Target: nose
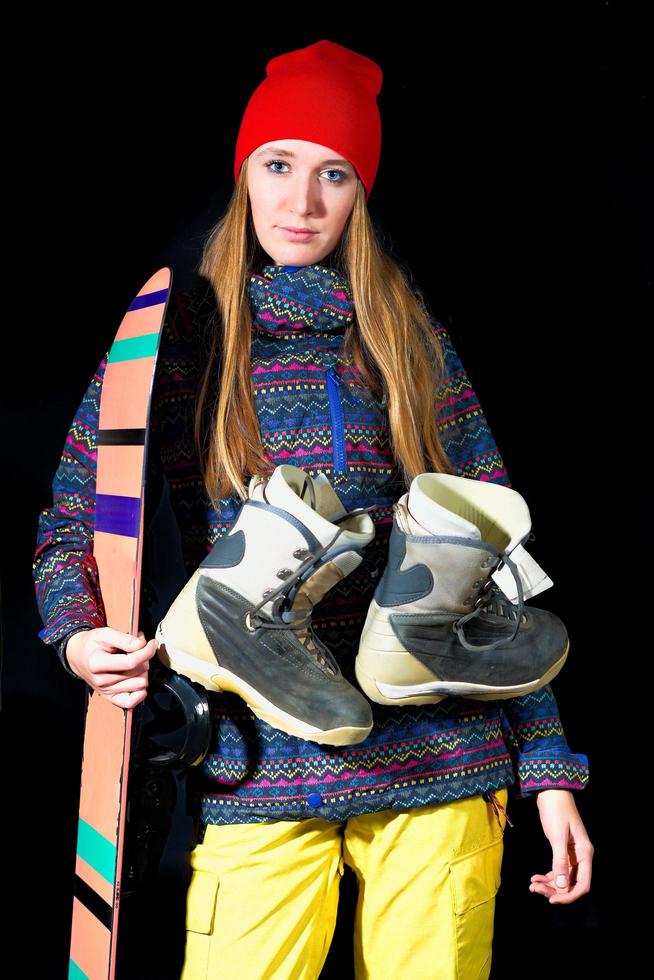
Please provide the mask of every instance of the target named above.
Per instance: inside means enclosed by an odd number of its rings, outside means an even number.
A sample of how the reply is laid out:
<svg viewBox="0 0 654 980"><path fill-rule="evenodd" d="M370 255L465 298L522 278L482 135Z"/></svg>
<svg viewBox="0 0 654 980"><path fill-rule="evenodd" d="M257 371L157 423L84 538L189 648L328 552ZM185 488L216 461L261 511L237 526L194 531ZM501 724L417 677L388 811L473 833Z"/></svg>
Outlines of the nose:
<svg viewBox="0 0 654 980"><path fill-rule="evenodd" d="M320 192L320 184L319 179L314 176L307 175L305 176L299 175L295 177L290 194L290 205L293 214L299 217L305 217L314 213Z"/></svg>

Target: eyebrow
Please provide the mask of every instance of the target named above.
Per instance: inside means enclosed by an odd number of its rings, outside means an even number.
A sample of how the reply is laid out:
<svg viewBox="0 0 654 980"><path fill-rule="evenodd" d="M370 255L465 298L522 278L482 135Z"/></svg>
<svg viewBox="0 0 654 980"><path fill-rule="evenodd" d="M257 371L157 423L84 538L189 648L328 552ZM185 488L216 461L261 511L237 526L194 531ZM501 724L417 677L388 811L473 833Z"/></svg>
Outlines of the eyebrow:
<svg viewBox="0 0 654 980"><path fill-rule="evenodd" d="M273 154L294 159L297 155L291 151L282 148L270 147L264 147L255 154L256 158L258 158L264 155ZM342 164L350 166L350 162L344 159L335 158L331 159L325 160L319 165L336 164Z"/></svg>

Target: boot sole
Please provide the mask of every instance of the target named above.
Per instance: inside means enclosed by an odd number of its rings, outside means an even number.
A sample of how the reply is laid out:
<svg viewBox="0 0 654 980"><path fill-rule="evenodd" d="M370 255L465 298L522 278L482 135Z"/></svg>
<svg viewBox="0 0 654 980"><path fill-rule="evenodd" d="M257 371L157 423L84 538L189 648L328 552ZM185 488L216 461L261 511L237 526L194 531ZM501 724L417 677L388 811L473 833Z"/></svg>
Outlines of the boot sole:
<svg viewBox="0 0 654 980"><path fill-rule="evenodd" d="M217 665L193 657L166 644L157 630L156 636L159 659L176 672L198 683L206 689L217 693L230 692L240 696L256 716L273 727L293 736L312 741L337 746L355 744L364 740L370 733L372 726L365 729L345 726L323 731L281 710L255 689L231 672ZM160 648L164 651L164 657L159 654Z"/></svg>
<svg viewBox="0 0 654 980"><path fill-rule="evenodd" d="M431 680L404 684L394 684L382 681L375 677L376 669L383 665L387 670L389 659L393 659L405 675L413 660L417 669L424 673L428 669L405 649L395 634L386 616L373 599L361 636L359 650L355 662L355 674L360 687L372 702L389 705L413 705L437 703L450 696L484 701L509 699L527 694L544 686L560 672L567 658L569 650L569 639L562 655L543 676L521 685L494 687L487 685L463 682Z"/></svg>

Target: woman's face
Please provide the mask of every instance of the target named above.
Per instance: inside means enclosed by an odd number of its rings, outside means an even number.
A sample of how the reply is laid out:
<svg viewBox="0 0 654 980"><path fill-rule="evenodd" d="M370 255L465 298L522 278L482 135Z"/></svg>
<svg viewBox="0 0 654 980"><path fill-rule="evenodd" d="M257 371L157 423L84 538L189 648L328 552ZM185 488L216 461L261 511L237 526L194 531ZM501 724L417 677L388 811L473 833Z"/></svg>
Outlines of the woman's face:
<svg viewBox="0 0 654 980"><path fill-rule="evenodd" d="M337 246L354 203L358 179L354 166L328 146L297 139L284 139L266 142L252 152L248 159L247 182L254 227L261 246L277 265L307 265L320 262ZM295 235L286 228L309 229L313 234Z"/></svg>

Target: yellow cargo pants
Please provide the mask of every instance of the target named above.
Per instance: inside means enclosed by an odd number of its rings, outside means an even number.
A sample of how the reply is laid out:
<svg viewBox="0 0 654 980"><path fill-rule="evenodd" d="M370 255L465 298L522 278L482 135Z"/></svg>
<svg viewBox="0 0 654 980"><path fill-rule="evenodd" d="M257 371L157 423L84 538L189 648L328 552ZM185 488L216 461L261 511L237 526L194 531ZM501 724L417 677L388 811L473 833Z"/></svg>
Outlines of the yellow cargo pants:
<svg viewBox="0 0 654 980"><path fill-rule="evenodd" d="M496 893L500 884L506 814L479 795L447 803L401 811L387 809L334 823L315 817L299 821L207 826L204 840L186 854L192 870L186 907L186 951L181 980L317 980L327 956L336 924L340 881L346 862L356 874L358 891L353 942L356 979L389 980L481 980L490 974ZM508 791L502 787L494 797L506 809Z"/></svg>

